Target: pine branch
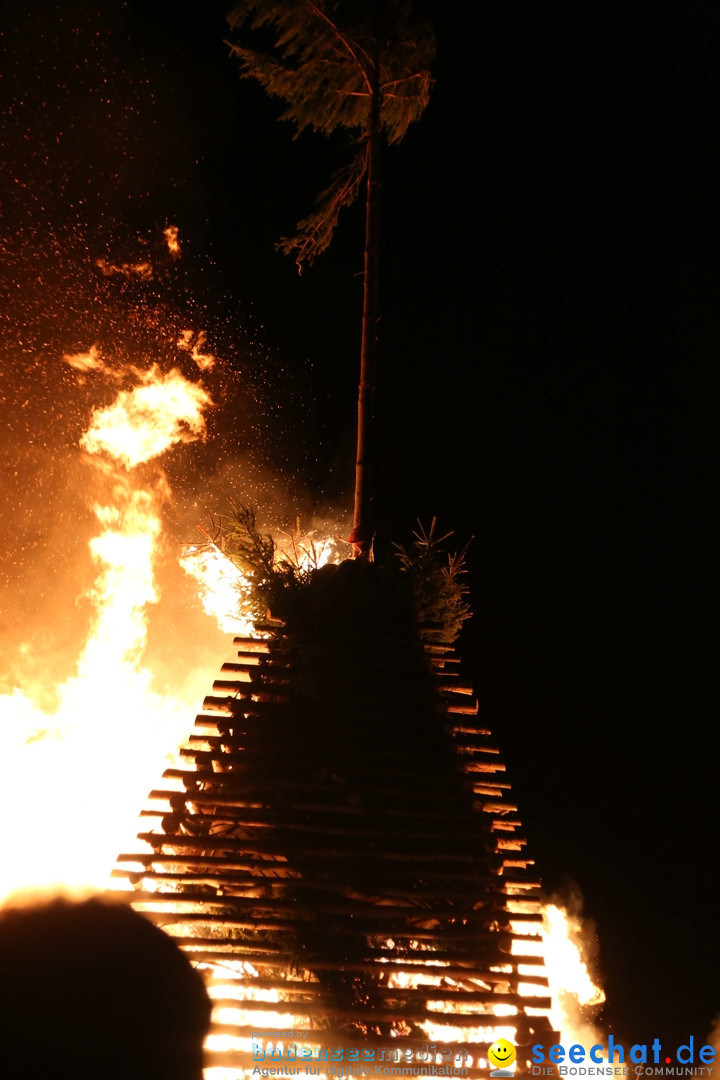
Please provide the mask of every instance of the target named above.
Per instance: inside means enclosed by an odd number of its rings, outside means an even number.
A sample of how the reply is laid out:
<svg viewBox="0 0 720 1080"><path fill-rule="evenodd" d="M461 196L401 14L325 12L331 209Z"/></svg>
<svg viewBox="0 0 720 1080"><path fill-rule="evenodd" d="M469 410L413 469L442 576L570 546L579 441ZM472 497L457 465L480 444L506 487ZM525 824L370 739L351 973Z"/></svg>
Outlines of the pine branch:
<svg viewBox="0 0 720 1080"><path fill-rule="evenodd" d="M372 92L372 59L368 52L352 42L329 17L329 16L309 0L308 5L315 15L329 26L351 58L358 66L362 70L366 85L366 91L368 95Z"/></svg>
<svg viewBox="0 0 720 1080"><path fill-rule="evenodd" d="M469 591L467 585L459 579L466 573L465 558L469 543L458 553L447 553L441 546L453 535L452 531L436 537L437 519L433 518L428 531L419 521L410 546L393 544L401 571L409 575L415 599L418 620L422 636L426 641L441 644L452 644L457 638L465 621L471 617L471 609L466 599Z"/></svg>
<svg viewBox="0 0 720 1080"><path fill-rule="evenodd" d="M304 264L311 265L315 257L327 249L330 244L342 209L353 204L364 179L366 171L366 157L363 148L355 156L351 163L335 175L329 188L318 197L315 210L298 224L298 231L294 236L282 239L276 244L276 248L286 254L294 254L298 271L301 272Z"/></svg>
<svg viewBox="0 0 720 1080"><path fill-rule="evenodd" d="M241 572L245 578L242 597L245 604L250 598L252 618L263 619L270 609L282 619L292 606L299 592L307 586L313 573L320 567L320 553L312 541L302 543L299 521L294 531L289 533L283 547L270 533L263 533L258 529L255 509L229 497L229 513L211 517L212 533L203 530L212 545L217 547Z"/></svg>

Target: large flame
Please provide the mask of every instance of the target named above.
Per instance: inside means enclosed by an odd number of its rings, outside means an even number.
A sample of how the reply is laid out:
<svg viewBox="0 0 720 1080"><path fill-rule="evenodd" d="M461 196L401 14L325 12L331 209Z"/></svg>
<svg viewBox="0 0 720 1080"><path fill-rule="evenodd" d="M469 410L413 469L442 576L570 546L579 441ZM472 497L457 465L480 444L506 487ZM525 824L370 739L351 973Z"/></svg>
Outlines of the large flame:
<svg viewBox="0 0 720 1080"><path fill-rule="evenodd" d="M5 777L0 794L0 817L3 822L3 858L0 864L0 899L21 890L104 888L116 853L134 837L138 811L146 794L162 770L164 760L181 742L189 723L189 702L162 696L153 689L151 673L141 664L147 636L147 606L157 600L153 565L161 529L161 507L169 491L163 473L156 469L152 478L135 476L136 467L164 453L178 442L200 437L204 427L203 413L211 403L208 393L175 370L163 375L154 366L142 374L135 372L136 386L119 392L111 406L96 410L81 442L96 477L107 494L92 506L100 529L89 545L98 572L92 592L95 614L91 633L81 653L75 674L58 689L58 707L50 712L37 707L30 694L19 689L0 699L3 720ZM92 351L67 361L80 370L100 366L96 353Z"/></svg>
<svg viewBox="0 0 720 1080"><path fill-rule="evenodd" d="M80 442L95 483L105 494L91 505L99 528L89 547L97 572L92 594L95 611L91 633L79 656L76 673L57 689L57 708L45 711L21 688L0 699L4 728L5 778L0 796L0 811L4 825L3 858L0 864L0 901L12 893L42 889L80 890L106 888L117 851L135 847L139 808L188 732L192 716L189 700L158 694L143 659L147 638L147 610L158 599L153 566L162 529L161 511L170 489L158 465L147 466L178 443L202 437L210 397L204 388L175 370L164 373L155 365L148 370L130 369L135 385L119 390L112 404L95 410ZM581 1041L585 1030L582 1010L604 1001L582 956L575 922L561 907L544 905L545 929L535 938L519 925L507 970L529 978L517 988L528 999L527 1014L533 1015L532 997L547 996L537 979L538 966L522 959L544 956L554 1006L550 1020L565 1042ZM252 631L247 604L252 583L209 537L206 543L187 548L180 563L199 583L203 605L226 632ZM516 1037L516 1006L477 1007L477 1021L453 1022L454 1004L441 994L449 978L427 974L427 962L416 977L405 972L390 975L387 985L423 987L434 1013L447 1013L447 1020L422 1025L429 1040L458 1043ZM294 1027L301 1021L286 1011L277 992L252 987L253 971L244 972L248 981L235 1005L226 986L216 1020ZM334 539L311 534L291 539L291 552L278 548L278 556L305 570L340 558ZM108 367L94 346L86 352L64 358L78 372L101 371L116 383L123 377ZM177 343L204 371L213 358L202 352L204 338L187 331ZM226 1049L229 1036L217 1034L212 1047Z"/></svg>
<svg viewBox="0 0 720 1080"><path fill-rule="evenodd" d="M605 1001L605 993L592 977L583 941L583 928L580 918L558 904L548 902L542 906L543 927L536 935L513 940L512 953L518 960L519 975L531 975L538 969L521 963L523 957L543 957L552 1003L550 1018L553 1028L561 1033L563 1044L581 1043L589 1037L594 1041L601 1041L592 1022L593 1011ZM530 998L537 991L521 985L521 993Z"/></svg>
<svg viewBox="0 0 720 1080"><path fill-rule="evenodd" d="M596 1041L596 1033L590 1019L592 1012L605 1001L605 993L592 977L582 941L582 926L579 918L556 904L549 903L544 906L543 952L552 994L553 1007L551 1018L556 1029L562 1032L564 1044L583 1043L591 1030L592 1038Z"/></svg>

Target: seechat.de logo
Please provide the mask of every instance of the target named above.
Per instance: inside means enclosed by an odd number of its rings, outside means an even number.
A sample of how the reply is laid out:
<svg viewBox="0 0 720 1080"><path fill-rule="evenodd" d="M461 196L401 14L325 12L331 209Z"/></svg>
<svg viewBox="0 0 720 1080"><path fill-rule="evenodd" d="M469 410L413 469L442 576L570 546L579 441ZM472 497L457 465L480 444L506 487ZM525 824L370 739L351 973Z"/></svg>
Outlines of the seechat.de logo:
<svg viewBox="0 0 720 1080"><path fill-rule="evenodd" d="M711 1072L717 1052L711 1045L705 1045L696 1050L693 1036L689 1037L688 1043L678 1046L669 1057L657 1038L651 1044L633 1044L626 1053L624 1045L615 1041L612 1035L608 1039L607 1047L597 1044L587 1047L577 1043L567 1047L559 1043L547 1048L542 1044L533 1045L531 1052L532 1076L554 1075L583 1077L628 1075L631 1070L638 1077L658 1076L663 1077L693 1076L697 1080Z"/></svg>

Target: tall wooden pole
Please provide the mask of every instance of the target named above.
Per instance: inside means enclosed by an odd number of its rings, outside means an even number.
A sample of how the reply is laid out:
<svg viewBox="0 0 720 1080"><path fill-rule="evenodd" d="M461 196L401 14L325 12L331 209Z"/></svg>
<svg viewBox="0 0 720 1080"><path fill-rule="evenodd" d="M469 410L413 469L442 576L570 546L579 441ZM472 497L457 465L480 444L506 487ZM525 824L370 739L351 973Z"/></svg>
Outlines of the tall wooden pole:
<svg viewBox="0 0 720 1080"><path fill-rule="evenodd" d="M376 372L377 333L379 284L379 217L380 183L379 163L380 149L380 111L379 58L376 54L372 75L372 87L367 147L367 174L363 301L360 371L358 402L358 416L353 529L351 536L355 558L370 559L373 533L372 508L372 486L374 399Z"/></svg>

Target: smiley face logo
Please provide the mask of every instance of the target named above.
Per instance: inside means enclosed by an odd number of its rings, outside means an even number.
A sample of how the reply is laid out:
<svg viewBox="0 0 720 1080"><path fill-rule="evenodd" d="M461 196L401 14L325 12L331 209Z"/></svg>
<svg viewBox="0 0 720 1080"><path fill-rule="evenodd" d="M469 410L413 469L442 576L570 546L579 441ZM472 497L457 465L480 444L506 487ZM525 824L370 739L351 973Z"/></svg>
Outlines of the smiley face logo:
<svg viewBox="0 0 720 1080"><path fill-rule="evenodd" d="M490 1063L494 1066L497 1071L490 1074L491 1076L504 1075L512 1075L510 1068L516 1060L516 1050L512 1043L502 1038L495 1041L488 1049L488 1056Z"/></svg>

